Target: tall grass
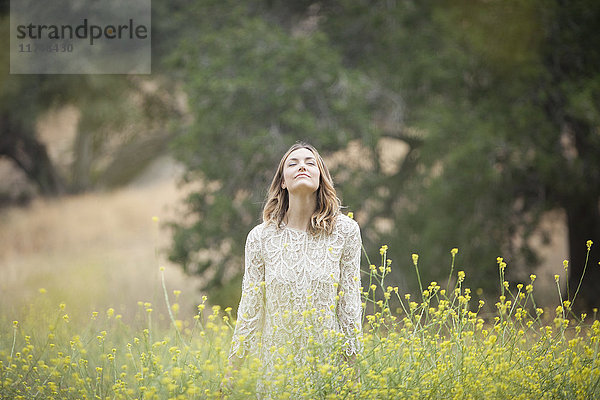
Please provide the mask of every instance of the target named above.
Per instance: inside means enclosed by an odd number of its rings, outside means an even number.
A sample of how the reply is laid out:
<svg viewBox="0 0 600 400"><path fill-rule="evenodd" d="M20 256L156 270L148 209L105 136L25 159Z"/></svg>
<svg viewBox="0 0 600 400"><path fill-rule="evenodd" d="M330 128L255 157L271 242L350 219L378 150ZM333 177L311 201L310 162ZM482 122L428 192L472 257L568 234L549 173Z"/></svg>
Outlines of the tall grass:
<svg viewBox="0 0 600 400"><path fill-rule="evenodd" d="M393 266L387 256L387 246L382 246L378 265L370 263L363 277L365 314L363 342L364 350L355 360L340 359L335 351L328 356L321 355L318 344L313 344L306 361L299 363L284 349L274 349L282 354L267 385L272 398L383 399L409 398L422 399L583 399L600 398L600 362L599 357L600 325L595 316L575 315L572 310L573 298L560 301L554 310L545 312L535 304L533 274L528 282L512 286L503 278L507 264L500 257L497 261L500 292L492 315L482 316L483 300L473 300L464 271L453 271L458 249L452 249L450 275L445 282L422 283L418 271L418 255L413 255L414 267L422 289L416 296L400 293L398 288L386 285L386 276ZM69 316L69 305L61 304L51 313L40 313L35 305L22 321L0 321L0 398L30 399L55 398L78 399L185 399L223 398L238 399L253 397L262 375L258 360L250 359L234 370L227 362L233 322L229 309L208 305L205 297L193 319L178 320L181 292L168 290L163 277L165 299L168 306L169 326L159 325L152 304L140 302L136 318L127 324L113 309L92 313L85 324L74 323ZM46 294L41 292L37 301L41 308ZM232 379L224 382L229 373Z"/></svg>

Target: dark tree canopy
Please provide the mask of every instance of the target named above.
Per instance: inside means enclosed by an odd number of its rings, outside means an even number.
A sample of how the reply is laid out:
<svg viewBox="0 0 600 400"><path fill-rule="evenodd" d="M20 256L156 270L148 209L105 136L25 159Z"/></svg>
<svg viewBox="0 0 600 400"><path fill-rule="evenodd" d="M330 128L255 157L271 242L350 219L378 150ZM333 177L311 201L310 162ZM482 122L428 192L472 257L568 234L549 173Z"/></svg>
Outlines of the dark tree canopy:
<svg viewBox="0 0 600 400"><path fill-rule="evenodd" d="M166 85L161 77L152 77L153 90L147 90L148 77L120 75L59 75L9 74L9 61L10 23L8 12L0 15L1 47L6 50L0 56L0 157L5 157L24 173L35 186L39 195L52 196L88 190L99 187L112 187L127 181L136 171L164 149L172 134L165 129L165 120L179 115L171 97L172 85ZM68 164L50 158L45 144L40 139L36 131L36 124L41 116L69 105L76 107L79 113L76 139L73 144L73 161ZM155 51L156 56L160 59L160 51Z"/></svg>
<svg viewBox="0 0 600 400"><path fill-rule="evenodd" d="M364 3L340 2L329 20L332 34L343 32L346 16L358 18L355 40L333 40L346 48L344 53L352 63L392 82L392 88L402 93L406 106L405 123L422 129L427 134L419 151L421 173L413 176L405 192L417 208L406 208L401 196L395 208L399 222L389 240L391 247L407 252L412 249L425 255L431 266L442 264L450 247L457 246L463 249L461 260L478 282L484 282L493 272L495 255L503 254L515 262L522 275L537 259L526 239L537 229L541 214L549 210L562 209L567 215L571 266L569 278L572 293L579 282L585 261L586 240L600 240L600 222L598 211L600 196L600 146L599 121L600 35L595 27L600 17L600 4L592 1L563 2L559 1L497 2L480 1L443 4L435 2L402 2L376 10ZM578 307L589 308L600 305L599 270L592 265L585 278ZM513 239L517 236L524 238L521 246L515 247ZM390 54L397 60L378 63ZM431 271L439 275L439 269L432 266Z"/></svg>
<svg viewBox="0 0 600 400"><path fill-rule="evenodd" d="M171 257L190 272L210 275L209 286L226 284L233 275L239 276L244 236L258 219L266 186L280 154L295 140L307 139L328 153L346 148L352 139L360 141L366 163L356 171L357 180L347 181L343 170L333 171L345 201L361 221L367 250L374 250L378 244L387 243L395 261L396 281L404 280L410 266L410 252L420 252L425 279L438 279L447 268L450 248L461 247L460 260L476 286L489 287L496 270L495 258L503 254L519 272L529 270L538 259L526 240L536 230L543 212L561 208L567 215L571 253L570 286L579 283L587 239L600 240L598 212L600 165L599 104L598 97L600 37L594 23L600 19L598 2L486 1L445 3L432 1L376 2L341 0L318 3L252 2L242 5L207 2L186 16L198 21L195 41L182 41L172 60L184 77L194 120L177 144L178 154L188 167L187 180L201 179L203 188L189 197L189 214L184 225L176 225ZM407 143L409 152L394 169L385 168L381 147L384 136ZM589 269L580 296L580 308L600 305L595 288L597 269ZM199 254L197 249L216 250ZM525 238L517 246L515 237Z"/></svg>
<svg viewBox="0 0 600 400"><path fill-rule="evenodd" d="M214 23L231 14L241 15L240 6L232 6L222 15L213 15L205 30L201 28L196 41L181 44L178 50L185 69L185 84L194 121L177 140L176 152L188 167L187 181L200 181L202 187L188 198L189 212L185 224L175 226L174 246L171 252L171 259L182 264L189 273L203 274L208 278L207 287L219 287L227 283L231 275L240 277L240 257L247 232L258 221L266 190L279 159L288 147L298 140L307 140L326 154L344 147L352 140L357 140L368 150L376 145L377 132L370 119L371 110L381 99L377 86L359 73L344 68L339 54L327 44L326 37L319 32L290 34L275 23L259 17L232 18L215 28ZM352 208L357 199L343 189L354 186L349 183L339 187L345 202ZM359 182L370 172L346 165L360 173ZM197 249L210 250L199 255Z"/></svg>

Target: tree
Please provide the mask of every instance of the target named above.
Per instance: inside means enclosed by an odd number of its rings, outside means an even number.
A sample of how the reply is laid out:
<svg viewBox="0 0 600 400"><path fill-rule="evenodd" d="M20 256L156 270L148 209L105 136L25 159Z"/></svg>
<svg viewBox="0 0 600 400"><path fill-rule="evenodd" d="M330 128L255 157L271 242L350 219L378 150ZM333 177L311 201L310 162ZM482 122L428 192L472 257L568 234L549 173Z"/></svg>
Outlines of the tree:
<svg viewBox="0 0 600 400"><path fill-rule="evenodd" d="M450 248L461 247L460 259L475 286L493 287L497 256L504 255L514 270L525 271L535 264L538 256L527 243L545 211L561 207L568 217L571 264L568 287L572 296L582 274L586 240L600 239L598 213L599 145L598 60L599 36L594 27L600 8L594 2L486 1L445 3L433 1L374 2L355 0L287 3L273 0L242 5L208 2L186 9L199 26L193 43L182 43L172 60L183 72L194 120L179 143L178 154L188 167L187 180L202 179L204 187L188 198L189 210L185 224L174 225L174 245L170 257L192 273L208 274L208 286L226 283L230 275L239 275L243 238L258 216L263 194L255 190L266 185L277 155L295 138L307 138L327 151L343 149L351 139L361 138L369 163L353 172L354 181L348 182L340 170L340 192L360 218L368 250L378 243L388 243L395 262L395 281L400 282L411 265L409 253L420 252L425 279L438 279L447 268ZM396 168L384 169L377 143L385 135L406 142L410 151ZM578 301L581 310L600 303L594 288L599 270L588 270ZM197 254L199 247L214 252ZM518 246L514 237L524 238Z"/></svg>
<svg viewBox="0 0 600 400"><path fill-rule="evenodd" d="M54 166L47 153L45 146L35 138L34 125L34 116L38 114L41 108L48 107L53 101L46 91L51 85L50 81L37 76L21 76L9 75L9 50L2 52L0 67L0 156L5 156L12 160L26 175L29 179L35 182L40 192L45 195L57 195L65 192L65 183L63 178ZM2 39L1 45L5 49L9 49L9 19L8 14L9 8L7 2L0 5L0 32Z"/></svg>
<svg viewBox="0 0 600 400"><path fill-rule="evenodd" d="M200 181L202 187L191 194L187 200L188 212L183 223L173 224L174 240L170 255L171 260L181 264L188 273L201 274L206 278L205 290L211 290L211 300L234 305L233 292L239 295L239 280L243 271L242 253L246 234L258 221L263 200L275 167L284 151L297 140L307 140L326 154L344 148L353 140L358 140L370 153L375 148L377 133L371 121L372 108L381 100L376 85L356 72L344 68L338 55L320 32L301 31L294 34L267 18L253 15L246 6L223 2L211 9L206 2L191 15L199 27L193 41L182 42L173 63L184 68L185 86L194 120L177 140L176 151L187 167L186 181ZM358 167L366 161L351 159L338 166L353 174L344 182L340 182L339 189L345 203L353 209L360 196L365 197L365 192L357 193L353 187L369 188L367 176L373 172ZM229 285L235 287L233 291L221 290Z"/></svg>
<svg viewBox="0 0 600 400"><path fill-rule="evenodd" d="M100 187L111 187L127 181L154 157L165 149L165 145L175 134L165 128L167 120L181 115L181 110L177 107L169 79L160 75L152 78L138 76L110 75L9 75L9 50L2 52L0 67L0 155L12 160L38 188L38 193L43 196L55 196L70 192L78 192ZM45 144L36 136L35 123L41 115L69 104L76 106L80 113L76 138L73 145L73 162L68 164L49 158ZM0 30L3 39L2 48L9 49L9 20L7 3L2 3L0 10ZM161 53L157 52L157 58L161 60Z"/></svg>
<svg viewBox="0 0 600 400"><path fill-rule="evenodd" d="M420 173L403 186L404 196L397 196L389 206L395 211L397 224L389 237L391 248L402 252L418 251L431 273L424 273L431 279L440 274L436 265L446 265L447 250L455 246L465 249L461 258L477 282L485 282L493 271L495 256L505 253L521 272L536 262L536 256L526 240L537 228L542 212L560 207L567 215L570 251L569 290L572 296L582 276L586 241L600 238L599 200L600 154L598 83L600 79L600 37L595 26L600 16L600 7L595 1L572 2L508 1L455 2L451 5L434 2L410 2L382 3L376 8L365 2L339 1L330 6L324 28L342 49L349 62L390 82L391 89L400 92L406 103L405 123L420 129L426 136L418 151ZM586 310L600 305L599 270L591 267L586 274L576 307ZM521 246L515 248L514 236L524 237ZM349 31L351 36L339 35Z"/></svg>

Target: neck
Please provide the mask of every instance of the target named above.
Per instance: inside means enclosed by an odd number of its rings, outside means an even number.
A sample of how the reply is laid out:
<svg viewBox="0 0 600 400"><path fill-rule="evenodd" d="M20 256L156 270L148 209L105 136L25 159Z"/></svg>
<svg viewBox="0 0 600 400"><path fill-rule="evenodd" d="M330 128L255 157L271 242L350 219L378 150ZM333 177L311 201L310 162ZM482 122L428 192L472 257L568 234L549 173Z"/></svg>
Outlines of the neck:
<svg viewBox="0 0 600 400"><path fill-rule="evenodd" d="M311 193L307 195L290 195L289 200L289 206L284 220L288 227L301 230L307 230L309 226L311 217L315 211L316 205L316 193Z"/></svg>

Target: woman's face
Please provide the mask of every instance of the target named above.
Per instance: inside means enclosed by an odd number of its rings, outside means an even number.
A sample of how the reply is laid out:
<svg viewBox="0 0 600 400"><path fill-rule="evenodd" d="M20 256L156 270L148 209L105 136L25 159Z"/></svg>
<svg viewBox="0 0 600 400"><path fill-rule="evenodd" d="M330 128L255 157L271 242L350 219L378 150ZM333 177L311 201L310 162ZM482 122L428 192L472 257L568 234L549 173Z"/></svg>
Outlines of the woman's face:
<svg viewBox="0 0 600 400"><path fill-rule="evenodd" d="M290 153L285 161L283 171L283 188L288 190L289 193L296 193L307 192L311 193L316 192L319 186L320 176L320 172L315 155L309 149L303 148L299 148Z"/></svg>

